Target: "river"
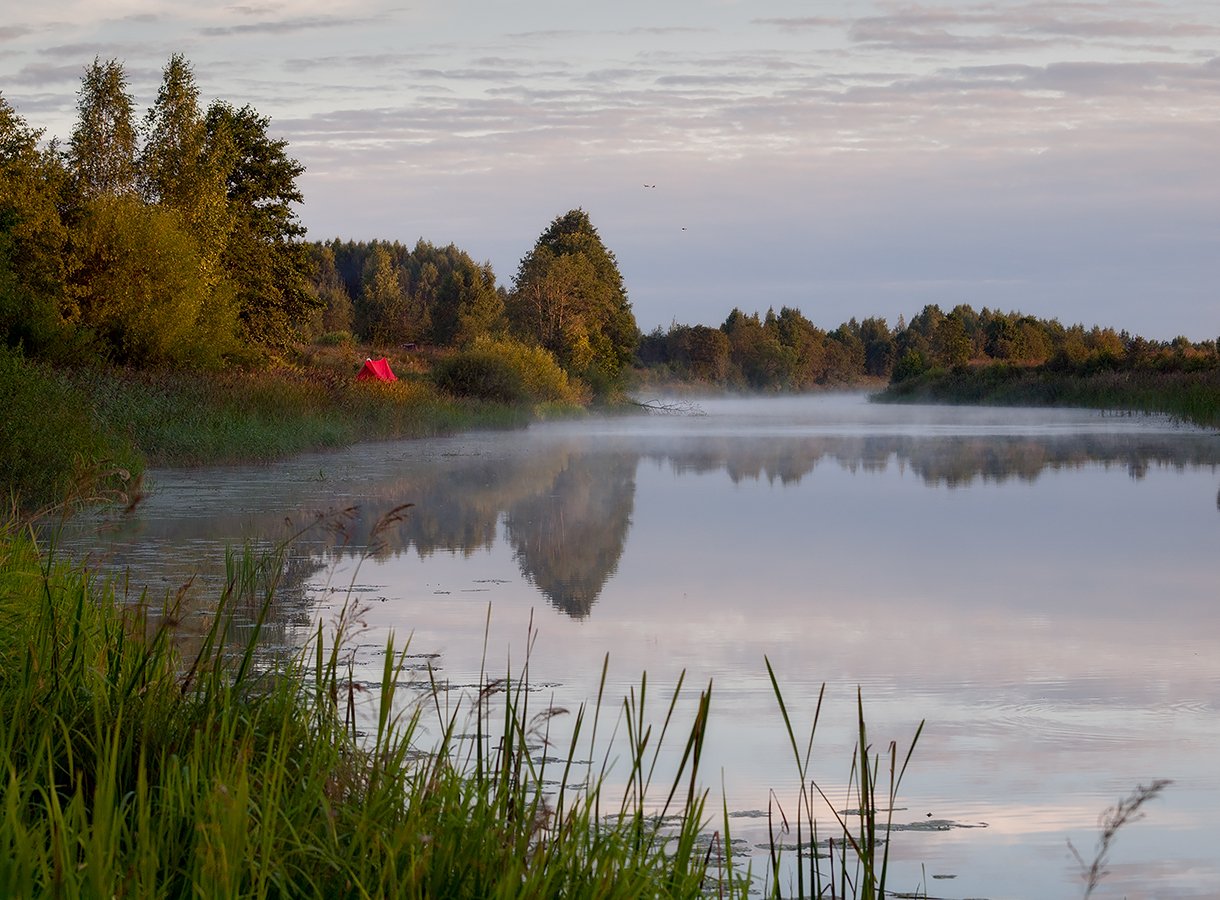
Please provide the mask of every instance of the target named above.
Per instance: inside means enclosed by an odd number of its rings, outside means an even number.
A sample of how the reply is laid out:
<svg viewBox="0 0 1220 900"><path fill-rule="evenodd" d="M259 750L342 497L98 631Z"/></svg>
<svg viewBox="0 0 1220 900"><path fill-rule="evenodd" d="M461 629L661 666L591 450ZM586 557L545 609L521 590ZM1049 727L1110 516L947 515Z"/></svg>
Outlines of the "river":
<svg viewBox="0 0 1220 900"><path fill-rule="evenodd" d="M746 850L765 841L768 803L794 811L797 774L764 662L770 660L799 731L807 729L823 684L826 695L814 744L812 775L833 794L849 775L859 691L875 751L894 739L903 754L921 721L926 722L898 797L890 889L941 898L1079 897L1084 887L1069 842L1090 861L1103 809L1156 778L1173 781L1115 841L1097 898L1220 897L1220 604L1220 436L1159 418L1084 411L878 405L858 393L804 397L702 400L691 414L597 418L422 441L374 443L269 465L148 472L146 498L130 516L75 521L59 540L64 548L131 572L130 590L172 591L196 572L196 591L214 586L225 546L272 543L303 529L267 641L282 649L306 641L316 622L332 623L345 602L359 605L351 662L357 679L377 680L387 633L409 641L414 675L430 664L453 702L472 691L482 669L517 672L527 653L535 700L573 709L593 696L608 653L608 695L618 700L646 674L658 721L666 694L685 671L685 716L699 690L712 683L711 722L702 773L718 811L721 786ZM401 522L376 523L407 502Z"/></svg>

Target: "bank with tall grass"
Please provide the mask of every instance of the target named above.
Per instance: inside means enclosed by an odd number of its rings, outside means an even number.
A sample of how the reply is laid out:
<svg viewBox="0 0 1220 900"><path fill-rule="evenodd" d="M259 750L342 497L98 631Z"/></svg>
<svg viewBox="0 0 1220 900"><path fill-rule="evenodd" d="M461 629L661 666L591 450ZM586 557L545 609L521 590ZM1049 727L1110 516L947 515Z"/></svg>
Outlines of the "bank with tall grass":
<svg viewBox="0 0 1220 900"><path fill-rule="evenodd" d="M708 850L698 839L704 812L696 785L697 751L670 791L663 832L656 826L641 743L639 790L620 798L604 797L596 773L581 786L548 793L547 779L578 780L568 769L553 773L537 755L537 723L517 682L489 681L468 706L398 702L403 658L390 643L376 709L356 727L358 691L345 680L340 647L344 636L318 634L306 649L286 660L256 663L257 629L237 645L226 632L235 614L253 612L256 627L274 596L277 561L233 558L208 639L190 659L175 651L172 609L121 606L111 589L82 570L49 559L20 527L7 523L0 531L0 769L0 895L16 897L623 897L699 897L713 868ZM724 870L717 889L740 896L741 881ZM431 714L434 742L420 741L421 720ZM706 719L706 702L690 733L697 740ZM596 709L578 719L596 731Z"/></svg>
<svg viewBox="0 0 1220 900"><path fill-rule="evenodd" d="M767 666L792 747L800 794L787 822L777 808L767 863L756 868L736 853L728 810L709 808L700 765L711 709L711 684L687 705L681 678L671 694L658 696L645 678L622 700L606 697L606 663L596 697L572 711L536 706L524 670L481 677L478 687L456 697L430 679L431 688L409 693L406 649L388 637L379 685L354 684L345 661L345 639L355 620L344 614L332 630L320 626L300 650L266 654L259 633L276 598L283 553L229 555L225 580L201 643L175 640L180 610L173 598L122 602L110 584L39 546L31 529L10 518L0 524L0 874L0 895L16 897L163 897L742 898L791 882L801 896L885 897L890 819L909 753L874 753L860 712L857 757L850 761L848 798L859 810L814 821L815 797L826 795L809 774L813 729L802 749L774 673ZM573 717L563 741L551 738L551 721L562 714Z"/></svg>
<svg viewBox="0 0 1220 900"><path fill-rule="evenodd" d="M873 399L883 402L923 402L1018 406L1071 406L1115 411L1165 414L1205 428L1220 428L1220 366L1071 369L1056 365L1026 366L993 363L949 369L934 369L891 383Z"/></svg>
<svg viewBox="0 0 1220 900"><path fill-rule="evenodd" d="M588 401L551 359L509 342L489 342L436 359L403 352L394 357L400 380L386 383L355 381L365 350L350 344L311 348L292 361L217 370L140 370L91 365L70 367L29 359L17 351L0 348L0 482L27 510L58 502L67 496L87 498L127 491L145 466L185 466L273 460L308 451L346 446L363 441L432 436L471 429L520 427L537 418L579 412Z"/></svg>

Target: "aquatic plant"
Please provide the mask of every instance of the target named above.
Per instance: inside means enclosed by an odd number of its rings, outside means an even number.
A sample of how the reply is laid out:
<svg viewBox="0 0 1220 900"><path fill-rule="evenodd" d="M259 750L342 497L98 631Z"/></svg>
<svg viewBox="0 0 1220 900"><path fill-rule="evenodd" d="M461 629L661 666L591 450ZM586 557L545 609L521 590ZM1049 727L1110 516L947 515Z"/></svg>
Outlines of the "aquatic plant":
<svg viewBox="0 0 1220 900"><path fill-rule="evenodd" d="M204 638L185 657L173 634L183 595L124 605L110 584L38 547L30 530L11 519L0 527L0 709L0 894L11 896L271 896L560 897L747 897L754 873L733 858L729 810L713 830L699 767L713 698L709 683L687 717L683 677L658 707L646 674L618 705L606 699L606 659L595 699L573 711L532 704L528 662L495 678L485 671L472 695L455 697L433 679L421 694L409 689L407 649L386 638L380 683L365 686L354 677L345 641L359 619L358 607L347 605L332 629L319 624L299 654L266 655L259 637L276 599L286 551L229 553L225 582ZM797 889L839 897L881 897L885 891L888 818L902 774L891 743L889 795L879 788L880 758L872 755L858 697L858 745L849 788L859 805L859 815L833 812L831 871L824 874L811 859ZM813 732L803 755L798 752L786 705L768 661L768 668L802 778L796 831L818 838L813 795L827 796L808 775ZM565 746L557 748L551 724L569 714L573 720Z"/></svg>
<svg viewBox="0 0 1220 900"><path fill-rule="evenodd" d="M1125 826L1142 818L1141 807L1161 793L1172 781L1168 779L1157 779L1146 785L1140 784L1129 794L1118 801L1115 805L1104 810L1099 819L1101 830L1099 834L1093 859L1087 864L1069 838L1067 843L1071 853L1081 867L1081 874L1085 884L1084 896L1085 900L1091 896L1107 873L1106 867L1110 851L1119 831Z"/></svg>
<svg viewBox="0 0 1220 900"><path fill-rule="evenodd" d="M875 753L868 737L861 691L857 690L857 737L847 794L855 809L841 810L830 800L824 787L811 777L810 768L813 746L826 688L820 690L806 742L802 751L774 669L769 659L765 660L768 674L790 744L800 781L796 810L790 821L779 802L774 800L782 824L781 833L791 833L795 821L797 855L797 896L860 898L871 900L886 897L891 827L898 791L925 724L921 720L899 767L897 742L890 740L884 753ZM826 872L822 870L818 855L819 825L815 810L819 799L825 804L835 825L827 836ZM773 897L781 898L781 840L773 827L770 840ZM800 858L806 838L808 851L803 862ZM889 776L881 779L883 760ZM878 794L882 784L886 785L884 794Z"/></svg>

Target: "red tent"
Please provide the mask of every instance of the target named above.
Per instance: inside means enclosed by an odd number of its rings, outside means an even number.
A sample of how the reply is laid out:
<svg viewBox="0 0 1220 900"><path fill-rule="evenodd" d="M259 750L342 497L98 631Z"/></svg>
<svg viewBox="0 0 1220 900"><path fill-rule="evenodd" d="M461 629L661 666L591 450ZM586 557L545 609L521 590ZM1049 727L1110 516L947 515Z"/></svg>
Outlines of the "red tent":
<svg viewBox="0 0 1220 900"><path fill-rule="evenodd" d="M377 360L367 359L355 378L358 380L396 381L397 377L392 371L387 358L382 358Z"/></svg>

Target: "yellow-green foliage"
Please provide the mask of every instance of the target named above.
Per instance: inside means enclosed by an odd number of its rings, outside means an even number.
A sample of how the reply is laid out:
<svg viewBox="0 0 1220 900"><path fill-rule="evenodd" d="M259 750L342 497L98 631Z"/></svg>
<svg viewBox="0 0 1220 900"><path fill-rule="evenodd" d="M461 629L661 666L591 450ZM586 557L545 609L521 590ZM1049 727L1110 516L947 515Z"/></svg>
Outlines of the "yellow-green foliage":
<svg viewBox="0 0 1220 900"><path fill-rule="evenodd" d="M236 306L231 289L223 281L211 289L200 275L200 253L195 239L184 229L180 214L170 208L147 205L134 198L103 196L90 202L78 234L80 263L71 318L103 339L120 360L143 365L172 363L215 364L234 347L237 328Z"/></svg>
<svg viewBox="0 0 1220 900"><path fill-rule="evenodd" d="M501 402L576 403L581 401L580 392L549 351L513 340L479 337L467 348L439 362L434 373L436 383L445 390L457 396L473 397Z"/></svg>

